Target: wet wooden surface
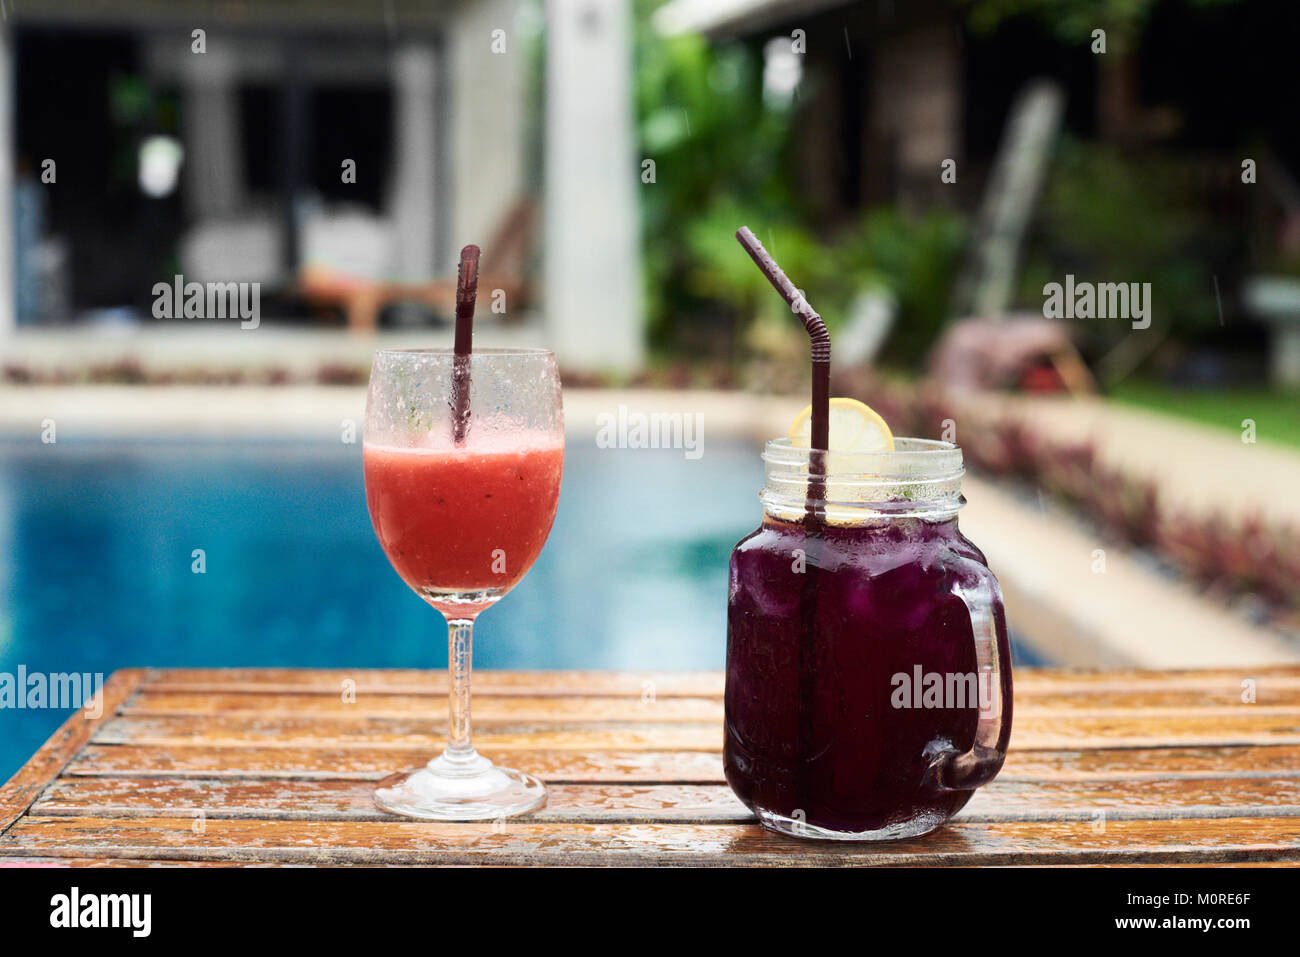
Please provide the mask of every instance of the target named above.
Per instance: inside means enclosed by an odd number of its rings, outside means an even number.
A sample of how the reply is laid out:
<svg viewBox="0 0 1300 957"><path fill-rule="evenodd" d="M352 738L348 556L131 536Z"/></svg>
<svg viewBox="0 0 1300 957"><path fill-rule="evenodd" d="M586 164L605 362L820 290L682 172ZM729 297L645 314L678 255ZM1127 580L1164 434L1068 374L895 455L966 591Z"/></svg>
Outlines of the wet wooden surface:
<svg viewBox="0 0 1300 957"><path fill-rule="evenodd" d="M1300 864L1300 668L1166 673L1023 671L1016 675L1016 722L1006 768L950 824L923 838L872 845L829 845L786 838L760 829L724 784L721 765L722 677L716 674L662 674L481 672L475 676L476 745L496 761L535 772L549 783L548 808L527 818L477 824L421 823L391 817L374 808L369 795L376 779L427 760L440 748L445 727L445 675L413 671L182 670L118 672L106 683L102 716L74 715L0 791L0 863L72 866L298 864L673 865Z"/></svg>

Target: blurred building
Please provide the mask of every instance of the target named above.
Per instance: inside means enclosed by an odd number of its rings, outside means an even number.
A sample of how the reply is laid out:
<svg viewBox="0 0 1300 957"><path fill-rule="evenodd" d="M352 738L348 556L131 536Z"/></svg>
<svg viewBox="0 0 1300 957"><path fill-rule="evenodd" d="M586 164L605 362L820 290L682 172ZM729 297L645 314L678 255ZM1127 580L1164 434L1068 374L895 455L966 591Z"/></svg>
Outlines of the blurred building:
<svg viewBox="0 0 1300 957"><path fill-rule="evenodd" d="M1300 6L1275 0L1227 0L1209 5L1175 0L1097 12L1097 23L1088 22L1080 4L1003 4L987 0L668 0L654 18L663 33L701 32L718 44L741 44L763 52L767 89L775 84L792 95L797 187L815 222L832 225L852 222L866 209L888 204L915 211L941 205L977 214L972 257L986 256L1004 224L989 223L985 211L1017 202L1018 182L999 174L1000 153L1029 90L1048 88L1060 99L1060 114L1036 145L1046 162L1057 142L1057 130L1080 142L1113 147L1135 171L1156 160L1205 228L1168 255L1204 278L1197 292L1209 309L1198 334L1221 366L1236 348L1259 354L1270 337L1274 378L1300 385L1300 128L1291 117L1300 86L1290 49L1300 28ZM1009 267L1004 266L996 295L959 294L974 282L959 281L956 308L988 314L987 301L1009 305ZM1016 220L1027 242L1032 239L1032 196ZM1214 295L1221 294L1219 332L1213 329ZM1173 230L1179 217L1167 212L1160 218ZM1014 249L994 257L1015 264ZM1242 178L1245 160L1251 160L1250 180ZM945 164L951 164L952 179L940 178ZM1080 183L1080 193L1100 186Z"/></svg>
<svg viewBox="0 0 1300 957"><path fill-rule="evenodd" d="M575 365L635 366L640 359L630 43L627 5L553 0L268 0L259 3L53 0L8 11L0 54L0 189L8 206L0 220L18 223L2 240L14 244L12 279L0 284L0 329L102 321L149 325L153 285L179 274L189 282L259 282L267 322L317 326L429 328L447 320L458 249L471 241L484 249L483 316L517 326L534 326Z"/></svg>
<svg viewBox="0 0 1300 957"><path fill-rule="evenodd" d="M936 175L940 162L954 158L963 174L957 180L975 182L994 157L1012 102L1032 78L1050 78L1066 92L1065 128L1079 135L1132 143L1175 143L1190 149L1234 148L1253 131L1264 130L1268 148L1295 174L1300 173L1300 131L1281 107L1300 85L1283 54L1294 35L1285 28L1297 22L1293 5L1257 0L1224 3L1218 14L1238 30L1231 43L1222 42L1220 21L1190 18L1177 2L1159 3L1139 38L1111 29L1105 54L1094 53L1086 29L1072 42L1052 27L1049 5L1042 17L1008 15L988 32L970 28L970 6L941 0L668 0L655 17L663 32L700 32L716 40L764 44L769 64L798 41L799 141L808 196L832 214L864 204L895 200L922 202L950 197ZM1193 76L1191 52L1213 50L1213 69Z"/></svg>

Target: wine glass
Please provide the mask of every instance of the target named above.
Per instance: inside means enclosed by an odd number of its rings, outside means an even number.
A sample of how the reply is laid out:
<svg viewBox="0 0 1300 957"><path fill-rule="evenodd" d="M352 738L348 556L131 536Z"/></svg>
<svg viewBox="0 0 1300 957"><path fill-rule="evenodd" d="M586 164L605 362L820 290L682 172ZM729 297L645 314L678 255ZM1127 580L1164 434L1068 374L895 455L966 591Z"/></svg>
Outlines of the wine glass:
<svg viewBox="0 0 1300 957"><path fill-rule="evenodd" d="M368 390L363 455L367 505L377 537L395 570L414 591L443 614L449 627L450 727L446 750L423 767L384 778L373 797L384 810L415 818L450 821L491 819L529 812L545 805L546 788L535 776L498 766L476 752L471 742L470 686L473 623L477 615L500 599L528 571L544 545L555 516L563 467L564 432L560 382L554 355L546 350L481 350L460 358L448 349L376 351Z"/></svg>

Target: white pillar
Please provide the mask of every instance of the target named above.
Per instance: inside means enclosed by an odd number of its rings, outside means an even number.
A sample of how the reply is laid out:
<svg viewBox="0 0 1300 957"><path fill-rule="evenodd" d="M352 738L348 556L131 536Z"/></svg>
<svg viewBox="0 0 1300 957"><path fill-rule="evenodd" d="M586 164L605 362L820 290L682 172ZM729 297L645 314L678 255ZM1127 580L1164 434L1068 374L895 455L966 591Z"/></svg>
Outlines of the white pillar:
<svg viewBox="0 0 1300 957"><path fill-rule="evenodd" d="M182 124L184 141L184 184L187 207L200 219L227 217L240 211L244 201L241 131L236 87L236 63L230 51L215 47L202 54L191 52L182 58L184 95Z"/></svg>
<svg viewBox="0 0 1300 957"><path fill-rule="evenodd" d="M637 203L637 189L655 189L653 184L642 185L640 165L634 153L631 25L627 0L547 0L547 21L545 167L545 310L552 346L563 368L627 370L639 367L643 354Z"/></svg>
<svg viewBox="0 0 1300 957"><path fill-rule="evenodd" d="M13 67L10 51L9 26L0 26L0 336L11 332L16 326L15 251L14 243L15 223L13 208L13 200L15 184L13 172L14 153L13 120Z"/></svg>
<svg viewBox="0 0 1300 957"><path fill-rule="evenodd" d="M509 214L525 197L524 149L529 119L525 111L525 66L532 37L521 22L519 0L482 0L463 6L447 30L451 85L446 98L450 109L448 152L451 176L448 194L452 256L466 243L482 245L485 258L494 256L489 245ZM537 246L541 237L531 237L531 246ZM442 265L453 269L455 262Z"/></svg>
<svg viewBox="0 0 1300 957"><path fill-rule="evenodd" d="M390 217L394 224L394 277L408 280L428 279L435 271L436 203L435 177L437 60L435 51L427 45L410 45L399 50L393 60L394 126L395 166L390 197Z"/></svg>

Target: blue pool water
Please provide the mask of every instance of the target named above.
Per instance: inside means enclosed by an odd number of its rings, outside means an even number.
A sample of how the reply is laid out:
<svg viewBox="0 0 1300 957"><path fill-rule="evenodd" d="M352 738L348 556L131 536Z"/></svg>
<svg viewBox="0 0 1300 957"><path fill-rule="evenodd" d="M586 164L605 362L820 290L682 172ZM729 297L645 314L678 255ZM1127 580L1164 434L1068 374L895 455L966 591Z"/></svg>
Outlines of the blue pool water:
<svg viewBox="0 0 1300 957"><path fill-rule="evenodd" d="M61 443L0 443L0 672L108 672L127 666L443 667L447 661L442 618L398 580L374 538L364 503L359 446L286 441ZM687 461L680 451L605 450L570 440L556 525L541 558L519 586L479 619L474 663L485 668L674 670L723 668L727 563L730 547L758 523L762 471L756 447L711 442L702 458ZM0 709L0 782L6 779L66 717L65 711ZM206 573L192 572L193 549L205 550Z"/></svg>

